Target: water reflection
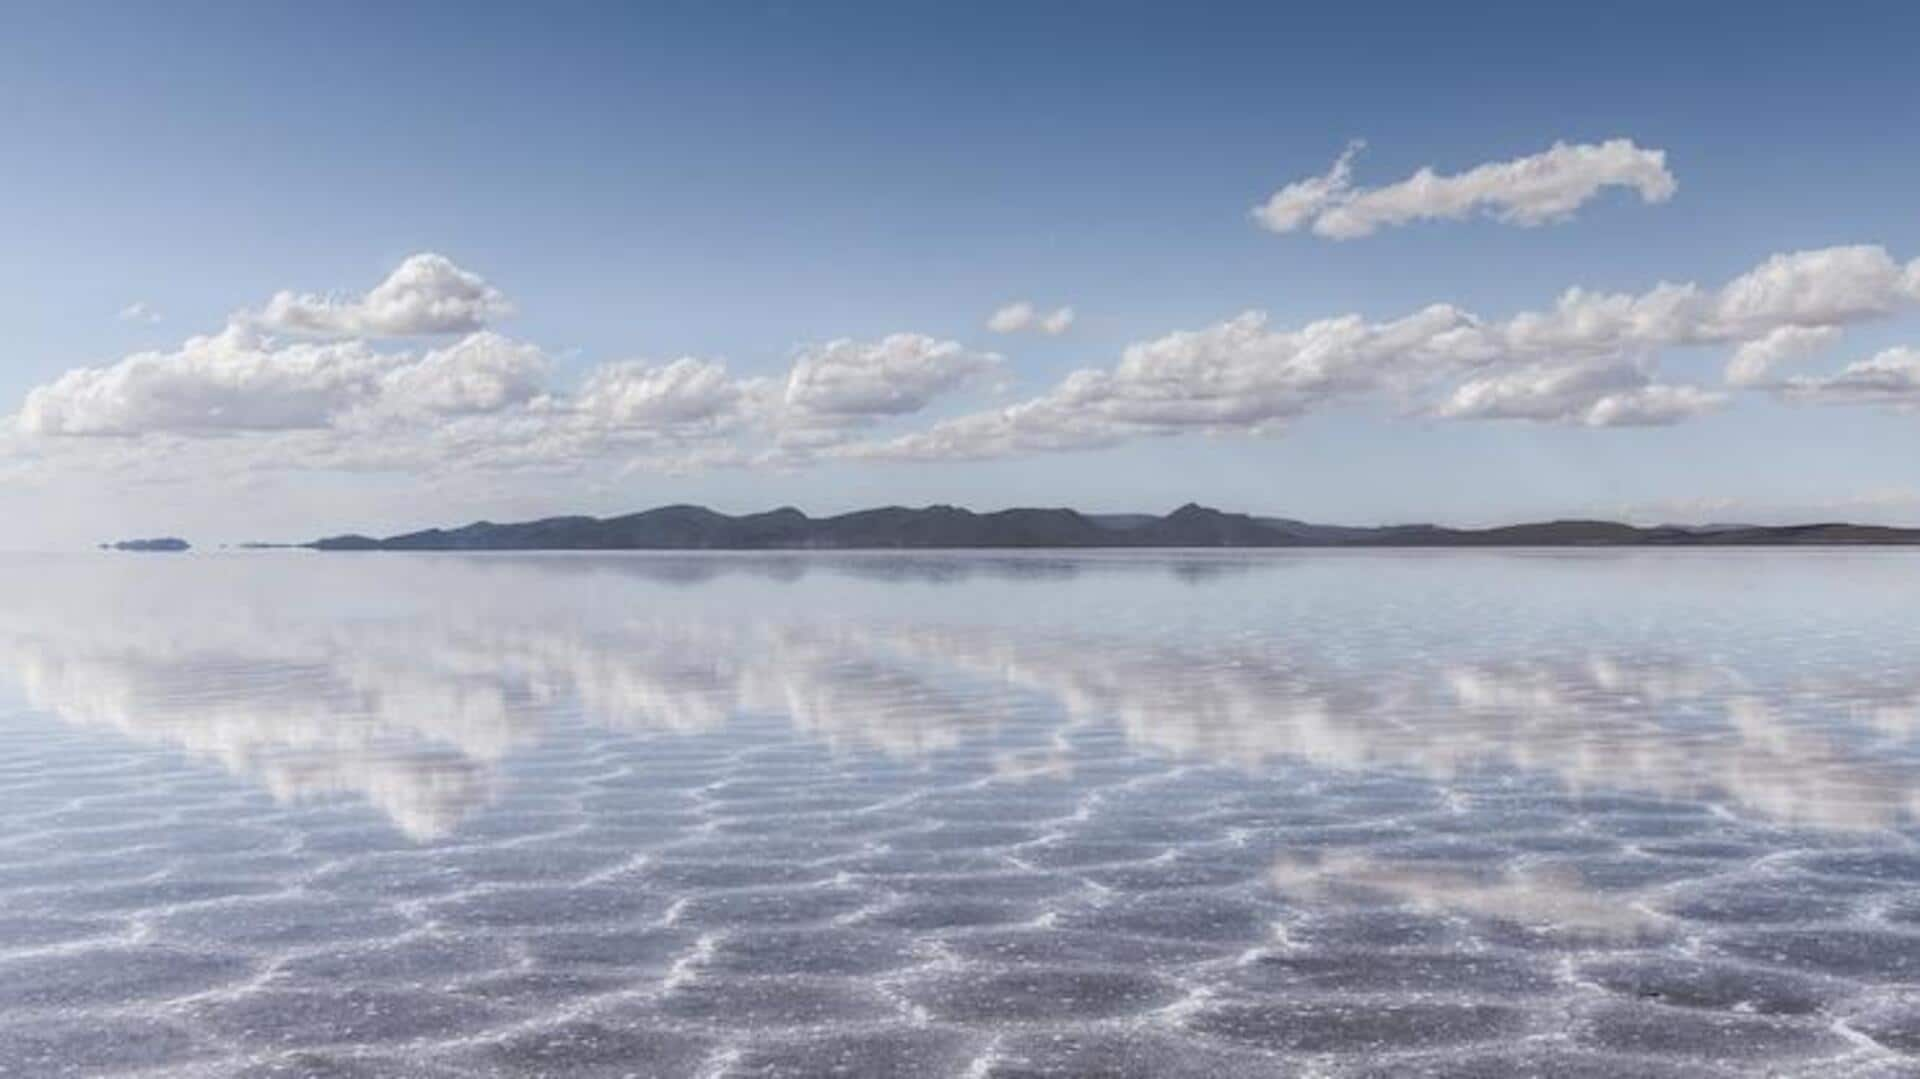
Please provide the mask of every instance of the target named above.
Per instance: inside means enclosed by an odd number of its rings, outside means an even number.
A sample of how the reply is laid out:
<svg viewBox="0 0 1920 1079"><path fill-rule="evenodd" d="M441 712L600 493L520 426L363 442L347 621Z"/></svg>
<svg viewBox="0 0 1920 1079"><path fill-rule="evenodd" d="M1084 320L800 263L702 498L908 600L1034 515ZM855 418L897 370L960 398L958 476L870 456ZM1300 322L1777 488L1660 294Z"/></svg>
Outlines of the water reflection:
<svg viewBox="0 0 1920 1079"><path fill-rule="evenodd" d="M1659 914L1630 899L1596 891L1571 871L1518 866L1482 872L1442 866L1407 864L1356 852L1309 860L1282 857L1272 871L1271 881L1282 894L1322 903L1338 903L1358 895L1407 905L1417 910L1495 919L1524 926L1550 926L1559 932L1627 939L1649 932L1662 921Z"/></svg>
<svg viewBox="0 0 1920 1079"><path fill-rule="evenodd" d="M1651 610L1636 633L1595 634L1592 595L1570 591L1557 611L1507 607L1500 640L1457 632L1490 598L1483 558L1468 601L1444 597L1424 607L1352 587L1356 563L1327 558L908 557L775 557L319 559L271 556L133 564L85 560L0 566L11 601L0 615L0 660L33 710L205 758L289 801L344 794L366 800L419 840L443 835L500 791L502 765L564 720L629 733L724 734L738 718L774 716L838 752L875 752L912 763L980 741L1000 776L1068 776L1075 763L1059 732L1113 730L1132 752L1248 770L1293 760L1331 769L1404 771L1438 781L1493 769L1547 777L1571 792L1630 792L1710 803L1779 822L1835 828L1882 828L1920 813L1920 671L1864 664L1858 647L1804 642L1801 628L1741 617L1673 627L1691 612ZM1536 560L1513 589L1537 586L1539 574L1592 572ZM943 586L964 579L982 587L952 594Z"/></svg>

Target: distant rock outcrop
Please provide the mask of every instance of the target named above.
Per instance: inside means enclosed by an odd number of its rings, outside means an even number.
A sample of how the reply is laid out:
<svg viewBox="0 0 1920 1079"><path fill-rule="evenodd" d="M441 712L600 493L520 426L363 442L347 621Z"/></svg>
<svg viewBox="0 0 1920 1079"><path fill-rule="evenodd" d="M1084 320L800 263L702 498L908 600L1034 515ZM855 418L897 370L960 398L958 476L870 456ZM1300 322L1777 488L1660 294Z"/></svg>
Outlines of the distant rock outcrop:
<svg viewBox="0 0 1920 1079"><path fill-rule="evenodd" d="M133 539L101 544L101 549L136 552L182 552L190 550L191 546L186 540L174 537L161 537L157 538Z"/></svg>
<svg viewBox="0 0 1920 1079"><path fill-rule="evenodd" d="M506 524L483 521L452 529L432 529L379 539L350 533L304 545L326 551L931 549L947 548L1464 547L1920 545L1920 529L1830 523L1773 527L1739 525L1642 527L1600 520L1563 520L1478 529L1456 529L1424 524L1374 527L1335 526L1225 512L1189 503L1164 516L1141 514L1086 515L1070 509L1012 509L982 514L945 504L921 508L887 507L815 519L792 507L735 517L697 506L673 505L613 518L570 516Z"/></svg>

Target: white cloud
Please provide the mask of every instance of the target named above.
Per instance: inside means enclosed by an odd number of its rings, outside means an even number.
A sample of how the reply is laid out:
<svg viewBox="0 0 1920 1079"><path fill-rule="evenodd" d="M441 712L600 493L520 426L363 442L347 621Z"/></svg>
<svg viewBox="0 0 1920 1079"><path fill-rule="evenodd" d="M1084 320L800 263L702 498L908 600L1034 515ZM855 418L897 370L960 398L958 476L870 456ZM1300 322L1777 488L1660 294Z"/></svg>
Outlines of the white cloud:
<svg viewBox="0 0 1920 1079"><path fill-rule="evenodd" d="M1713 390L1661 381L1651 357L1667 348L1759 342L1785 328L1816 339L1839 326L1889 314L1920 299L1906 288L1920 260L1903 267L1879 247L1859 246L1776 255L1717 289L1665 282L1639 294L1607 294L1572 288L1550 308L1489 321L1443 303L1385 323L1345 314L1293 329L1274 328L1260 312L1130 345L1113 368L1079 370L1039 397L1012 406L944 421L931 429L841 449L842 456L909 459L970 458L1105 445L1131 438L1180 432L1271 434L1288 421L1336 403L1385 397L1421 414L1477 419L1520 418L1595 428L1674 423L1709 412L1726 400ZM1843 386L1802 384L1802 398L1832 400L1893 397L1898 370L1861 369Z"/></svg>
<svg viewBox="0 0 1920 1079"><path fill-rule="evenodd" d="M29 392L21 412L22 429L37 435L135 435L153 432L204 432L322 428L331 417L375 396L380 378L395 364L359 342L279 346L250 328L236 324L217 334L191 338L174 352L139 352L107 368L79 368Z"/></svg>
<svg viewBox="0 0 1920 1079"><path fill-rule="evenodd" d="M1539 356L1595 357L1684 345L1747 343L1765 337L1781 327L1838 326L1890 314L1920 299L1903 288L1903 269L1883 248L1865 245L1836 247L1775 255L1714 291L1693 284L1662 283L1639 295L1598 293L1578 288L1565 291L1551 310L1522 313L1463 335L1457 346L1464 355L1479 350L1491 363L1506 357L1532 358Z"/></svg>
<svg viewBox="0 0 1920 1079"><path fill-rule="evenodd" d="M1920 259L1903 268L1881 247L1870 245L1850 245L1775 255L1725 286L1715 297L1708 324L1714 334L1731 339L1758 336L1780 325L1816 326L1843 323L1887 314L1920 300L1911 282L1920 268Z"/></svg>
<svg viewBox="0 0 1920 1079"><path fill-rule="evenodd" d="M573 402L577 410L617 426L679 429L704 425L709 427L739 419L753 386L731 378L722 362L683 356L661 366L634 359L603 365L591 372Z"/></svg>
<svg viewBox="0 0 1920 1079"><path fill-rule="evenodd" d="M1765 386L1773 380L1779 367L1786 363L1806 356L1837 341L1842 332L1835 326L1812 326L1786 325L1777 327L1763 336L1743 343L1735 351L1726 368L1725 379L1731 385L1746 388Z"/></svg>
<svg viewBox="0 0 1920 1079"><path fill-rule="evenodd" d="M419 360L397 366L383 377L379 390L380 402L393 408L453 415L492 412L531 400L540 393L553 364L537 346L511 340L490 330L475 333L448 347L427 352Z"/></svg>
<svg viewBox="0 0 1920 1079"><path fill-rule="evenodd" d="M1708 412L1724 403L1724 395L1689 386L1657 384L1649 373L1632 363L1541 364L1464 382L1433 410L1437 416L1458 419L1518 419L1599 427L1668 425Z"/></svg>
<svg viewBox="0 0 1920 1079"><path fill-rule="evenodd" d="M1253 210L1254 217L1261 225L1274 232L1286 233L1314 223L1319 216L1351 195L1352 162L1365 145L1364 140L1352 140L1326 173L1287 184L1270 196L1266 202Z"/></svg>
<svg viewBox="0 0 1920 1079"><path fill-rule="evenodd" d="M117 318L121 321L148 324L160 323L163 317L160 311L147 301L141 300L126 305L118 313Z"/></svg>
<svg viewBox="0 0 1920 1079"><path fill-rule="evenodd" d="M1727 401L1725 394L1691 385L1650 383L1635 390L1610 394L1597 400L1582 413L1579 422L1591 427L1620 427L1667 426L1717 410Z"/></svg>
<svg viewBox="0 0 1920 1079"><path fill-rule="evenodd" d="M1778 385L1788 400L1810 403L1887 405L1903 409L1920 409L1920 348L1897 347L1884 350L1870 358L1849 364L1836 374L1828 376L1799 376L1787 379Z"/></svg>
<svg viewBox="0 0 1920 1079"><path fill-rule="evenodd" d="M1047 393L1021 404L940 423L928 430L844 451L851 456L915 458L995 456L1010 453L1101 446L1132 437L1183 432L1273 432L1284 422L1336 398L1390 388L1399 377L1391 361L1424 355L1435 338L1470 325L1470 318L1451 307L1435 306L1393 323L1369 323L1355 315L1323 320L1297 330L1273 330L1265 313L1251 312L1197 331L1180 331L1128 346L1114 369L1076 371Z"/></svg>
<svg viewBox="0 0 1920 1079"><path fill-rule="evenodd" d="M986 323L987 328L996 333L1008 334L1026 331L1038 332L1050 336L1058 336L1071 328L1076 316L1073 307L1063 306L1050 311L1043 311L1028 301L1016 301L1003 306L992 313Z"/></svg>
<svg viewBox="0 0 1920 1079"><path fill-rule="evenodd" d="M1048 396L990 411L971 414L934 424L928 429L876 442L853 443L831 448L827 456L851 459L950 461L981 460L1027 453L1093 449L1116 444L1141 432L1063 403Z"/></svg>
<svg viewBox="0 0 1920 1079"><path fill-rule="evenodd" d="M1500 222L1529 227L1562 220L1610 186L1635 189L1646 203L1669 200L1678 187L1661 150L1642 148L1626 138L1595 144L1556 143L1545 152L1513 160L1483 164L1462 173L1443 176L1426 167L1401 182L1377 188L1355 188L1352 183L1352 161L1364 144L1352 142L1325 174L1285 185L1252 211L1257 221L1271 231L1286 233L1308 226L1317 235L1342 240L1367 236L1380 229L1431 219L1460 219L1481 210Z"/></svg>
<svg viewBox="0 0 1920 1079"><path fill-rule="evenodd" d="M137 353L108 366L78 369L31 391L11 426L33 455L10 449L5 458L39 467L51 453L59 466L146 476L212 467L231 475L253 470L377 470L436 474L480 470L570 470L600 464L611 474L629 470L675 472L722 467L793 467L859 429L914 412L1000 363L999 357L922 335L897 334L872 342L842 339L800 349L782 379L735 377L720 361L686 356L669 362L618 361L591 368L571 393L548 385L554 364L541 349L484 329L436 349L379 350L364 340L321 342L275 337L239 318L218 334L192 338L173 350Z"/></svg>
<svg viewBox="0 0 1920 1079"><path fill-rule="evenodd" d="M1724 394L1662 377L1658 359L1669 348L1732 346L1727 382L1808 403L1920 406L1920 352L1898 348L1824 376L1782 377L1777 367L1836 339L1842 327L1916 305L1920 260L1902 265L1877 246L1778 254L1717 288L1664 282L1638 294L1567 290L1551 306L1491 320L1443 303L1383 321L1350 314L1279 327L1260 311L1132 343L1110 365L1079 370L1024 401L922 425L905 422L947 396L1004 368L1000 356L922 334L899 333L875 340L840 339L797 349L788 368L773 377L738 377L717 359L627 360L590 368L572 389L551 384L554 365L540 348L480 329L440 348L381 346L364 337L325 342L265 333L260 319L241 316L221 332L68 374L34 389L10 424L9 468L93 467L156 475L165 470L371 469L441 475L492 470L680 471L722 467L793 468L824 458L971 459L1090 448L1167 435L1276 435L1298 419L1338 407L1383 406L1403 415L1609 428L1677 423L1720 407ZM419 310L385 286L340 310L393 329L397 310ZM1046 318L1028 305L1023 324L1043 331Z"/></svg>
<svg viewBox="0 0 1920 1079"><path fill-rule="evenodd" d="M497 410L532 398L550 364L539 350L489 332L477 333L451 346L423 353L381 353L360 341L321 343L281 341L237 321L217 334L190 338L173 352L138 352L108 367L77 369L30 391L20 414L21 427L30 434L72 436L199 435L326 428L355 410L457 414Z"/></svg>
<svg viewBox="0 0 1920 1079"><path fill-rule="evenodd" d="M247 317L263 327L280 332L317 336L400 337L474 332L513 311L505 296L478 275L435 253L420 253L406 258L385 280L361 297L329 296L282 291L273 296L264 309Z"/></svg>
<svg viewBox="0 0 1920 1079"><path fill-rule="evenodd" d="M1025 329L1033 323L1036 316L1034 305L1025 301L1017 301L1003 306L992 313L986 323L988 329L997 333L1013 333Z"/></svg>
<svg viewBox="0 0 1920 1079"><path fill-rule="evenodd" d="M785 386L784 403L803 422L860 422L874 417L903 415L923 410L934 398L999 365L998 355L971 351L958 342L899 332L874 342L840 339L802 349L796 357Z"/></svg>

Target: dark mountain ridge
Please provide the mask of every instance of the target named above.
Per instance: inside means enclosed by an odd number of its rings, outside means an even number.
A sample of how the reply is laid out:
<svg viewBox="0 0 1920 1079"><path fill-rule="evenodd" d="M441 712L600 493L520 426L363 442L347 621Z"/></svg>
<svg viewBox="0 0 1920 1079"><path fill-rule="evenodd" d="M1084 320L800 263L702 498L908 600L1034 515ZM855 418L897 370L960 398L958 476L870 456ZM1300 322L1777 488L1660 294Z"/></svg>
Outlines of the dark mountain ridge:
<svg viewBox="0 0 1920 1079"><path fill-rule="evenodd" d="M1229 513L1190 503L1164 516L1140 514L1086 515L1066 508L1020 508L983 513L946 505L915 508L893 506L814 519L793 507L734 517L699 506L673 505L616 517L563 516L518 523L477 522L455 529L431 529L378 539L360 535L333 536L303 546L326 551L937 549L941 548L1392 547L1920 545L1920 529L1830 522L1788 526L1637 526L1602 520L1558 520L1473 530L1421 525L1347 527Z"/></svg>

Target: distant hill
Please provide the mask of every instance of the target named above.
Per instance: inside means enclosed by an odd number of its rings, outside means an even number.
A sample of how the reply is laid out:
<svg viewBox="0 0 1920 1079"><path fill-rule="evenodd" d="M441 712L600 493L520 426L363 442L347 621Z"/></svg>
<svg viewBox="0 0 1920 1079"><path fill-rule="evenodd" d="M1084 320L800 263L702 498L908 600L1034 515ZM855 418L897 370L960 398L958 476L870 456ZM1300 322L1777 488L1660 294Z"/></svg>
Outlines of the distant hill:
<svg viewBox="0 0 1920 1079"><path fill-rule="evenodd" d="M1134 514L1085 515L1070 509L1013 509L984 513L943 505L920 508L887 507L815 519L792 507L735 517L697 506L673 505L612 518L570 516L515 523L478 522L454 529L433 529L382 538L345 534L302 545L324 551L934 549L945 548L1085 548L1464 547L1920 545L1920 529L1829 523L1774 527L1742 525L1640 527L1600 520L1563 520L1478 529L1454 529L1425 524L1371 527L1319 525L1285 518L1257 517L1188 504L1166 515Z"/></svg>
<svg viewBox="0 0 1920 1079"><path fill-rule="evenodd" d="M136 552L181 552L189 550L191 546L186 540L174 537L159 537L161 538L133 539L100 544L100 549Z"/></svg>

